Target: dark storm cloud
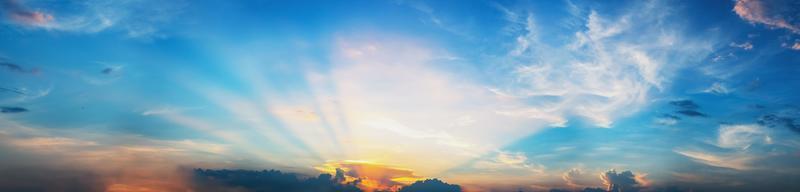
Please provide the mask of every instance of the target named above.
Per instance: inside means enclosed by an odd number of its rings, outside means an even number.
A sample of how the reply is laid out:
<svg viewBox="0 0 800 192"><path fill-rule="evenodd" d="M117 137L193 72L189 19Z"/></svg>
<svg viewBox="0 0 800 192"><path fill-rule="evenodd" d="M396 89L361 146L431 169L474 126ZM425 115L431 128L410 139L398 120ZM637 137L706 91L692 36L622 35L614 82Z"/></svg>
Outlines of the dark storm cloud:
<svg viewBox="0 0 800 192"><path fill-rule="evenodd" d="M427 180L417 181L410 185L404 187L399 190L399 192L462 192L461 186L453 184L449 184L437 179L425 179Z"/></svg>
<svg viewBox="0 0 800 192"><path fill-rule="evenodd" d="M18 113L27 112L28 110L26 108L18 107L0 107L0 113Z"/></svg>
<svg viewBox="0 0 800 192"><path fill-rule="evenodd" d="M616 172L615 170L611 170L601 174L601 178L607 186L607 190L611 192L632 192L639 191L640 189L639 183L636 181L635 176L631 171Z"/></svg>
<svg viewBox="0 0 800 192"><path fill-rule="evenodd" d="M343 175L338 173L336 177L329 174L321 174L317 177L313 177L304 179L297 174L289 173L285 173L275 170L251 171L253 170L212 170L196 169L193 174L192 184L195 191L203 192L206 191L226 191L230 190L245 191L273 192L304 192L308 191L323 192L359 192L363 191L356 187L358 181L350 183L339 183L344 180Z"/></svg>

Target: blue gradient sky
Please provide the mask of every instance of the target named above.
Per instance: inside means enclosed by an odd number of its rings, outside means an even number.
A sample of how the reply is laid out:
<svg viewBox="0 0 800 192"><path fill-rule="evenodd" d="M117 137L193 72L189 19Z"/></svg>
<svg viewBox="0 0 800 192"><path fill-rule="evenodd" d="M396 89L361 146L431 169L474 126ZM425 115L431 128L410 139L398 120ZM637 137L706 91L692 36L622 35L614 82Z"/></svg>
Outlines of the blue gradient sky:
<svg viewBox="0 0 800 192"><path fill-rule="evenodd" d="M154 191L181 189L185 182L176 170L182 167L264 169L279 169L312 175L341 168L365 171L351 177L385 178L365 188L386 189L422 178L438 178L464 186L467 191L486 191L606 188L614 184L638 190L800 191L800 107L800 75L800 3L786 0L688 1L351 1L96 1L2 0L0 33L0 157L0 169L28 168L31 172L47 171L63 167L93 173L105 189L113 191L145 186ZM631 171L634 183L617 183L608 170Z"/></svg>

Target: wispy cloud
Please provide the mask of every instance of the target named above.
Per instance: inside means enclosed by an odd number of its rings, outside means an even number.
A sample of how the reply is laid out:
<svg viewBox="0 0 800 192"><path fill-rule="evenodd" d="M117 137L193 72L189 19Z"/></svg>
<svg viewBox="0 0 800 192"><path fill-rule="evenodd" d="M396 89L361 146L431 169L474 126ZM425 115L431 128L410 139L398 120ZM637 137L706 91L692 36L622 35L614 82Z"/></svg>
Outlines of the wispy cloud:
<svg viewBox="0 0 800 192"><path fill-rule="evenodd" d="M798 15L796 14L800 9L798 9L798 2L791 0L774 0L770 1L758 0L737 0L733 11L746 21L753 23L763 24L772 28L782 28L790 31L794 33L800 33L800 24L798 20Z"/></svg>
<svg viewBox="0 0 800 192"><path fill-rule="evenodd" d="M703 90L704 93L709 93L719 95L724 95L730 93L731 91L730 89L720 82L715 82L709 87Z"/></svg>
<svg viewBox="0 0 800 192"><path fill-rule="evenodd" d="M753 46L751 42L745 42L738 44L734 42L731 42L729 45L729 46L743 49L744 50L752 50L753 48Z"/></svg>
<svg viewBox="0 0 800 192"><path fill-rule="evenodd" d="M583 117L599 127L611 127L615 119L635 111L644 105L650 91L662 89L669 80L671 71L681 66L665 65L671 61L696 59L708 52L703 44L684 37L669 27L656 24L665 22L669 18L669 14L649 14L652 12L640 10L657 9L659 3L650 2L635 5L640 11L624 13L616 16L605 16L593 10L585 18L585 28L576 32L566 44L556 45L543 41L537 26L537 21L533 14L522 11L514 11L498 5L512 27L508 28L515 41L507 56L498 62L513 66L508 84L494 88L495 92L521 99L543 101L535 104L503 113L516 115L530 113L528 117L546 120L555 125L564 125L570 116ZM643 38L632 38L634 33L649 33L656 34ZM685 57L666 57L669 55L685 55Z"/></svg>
<svg viewBox="0 0 800 192"><path fill-rule="evenodd" d="M160 30L165 25L173 21L174 16L179 14L185 3L181 2L175 2L164 4L154 1L125 1L121 2L91 1L66 2L56 7L48 6L44 4L24 1L8 0L2 0L3 7L7 13L6 17L15 23L29 29L38 29L82 33L94 33L111 30L124 32L128 37L137 38L146 38L159 37L164 35ZM151 6L156 4L160 6Z"/></svg>
<svg viewBox="0 0 800 192"><path fill-rule="evenodd" d="M728 168L736 170L746 170L751 169L750 164L754 158L749 156L743 155L730 154L728 155L712 154L708 152L687 150L675 150L675 152L682 155L690 158L694 161L703 164L715 167Z"/></svg>
<svg viewBox="0 0 800 192"><path fill-rule="evenodd" d="M746 149L755 144L771 144L772 140L763 127L758 125L750 124L744 125L721 125L719 129L719 135L717 141L717 145L721 147L728 148L735 148Z"/></svg>

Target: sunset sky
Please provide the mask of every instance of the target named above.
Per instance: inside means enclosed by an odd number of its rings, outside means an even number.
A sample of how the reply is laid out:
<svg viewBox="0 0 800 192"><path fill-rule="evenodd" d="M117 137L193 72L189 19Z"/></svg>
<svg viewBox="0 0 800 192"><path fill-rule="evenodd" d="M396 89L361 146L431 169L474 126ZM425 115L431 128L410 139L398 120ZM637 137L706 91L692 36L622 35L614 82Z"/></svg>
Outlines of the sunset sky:
<svg viewBox="0 0 800 192"><path fill-rule="evenodd" d="M579 191L588 188L633 191L800 191L800 5L800 1L784 0L501 1L467 0L229 1L139 0L0 0L0 190L38 191L191 191L191 169L281 170L311 177L340 169L363 190L395 190L421 179L436 178L462 187L466 191Z"/></svg>

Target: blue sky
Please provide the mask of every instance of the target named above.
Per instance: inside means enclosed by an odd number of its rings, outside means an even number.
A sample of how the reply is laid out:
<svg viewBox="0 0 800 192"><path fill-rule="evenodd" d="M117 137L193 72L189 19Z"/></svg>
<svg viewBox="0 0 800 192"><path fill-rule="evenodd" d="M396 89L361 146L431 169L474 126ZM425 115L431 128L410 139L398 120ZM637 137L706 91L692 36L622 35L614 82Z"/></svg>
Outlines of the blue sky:
<svg viewBox="0 0 800 192"><path fill-rule="evenodd" d="M348 170L348 178L369 180L359 187L367 190L392 189L423 178L439 178L470 191L621 189L628 191L797 191L800 177L800 111L796 89L800 82L800 4L789 0L683 1L350 1L98 1L0 0L2 20L0 27L0 155L0 171L19 170L63 173L86 172L97 177L85 178L108 192L137 188L161 191L185 190L188 185L181 168L240 169L275 169L311 175L335 172L336 168Z"/></svg>

